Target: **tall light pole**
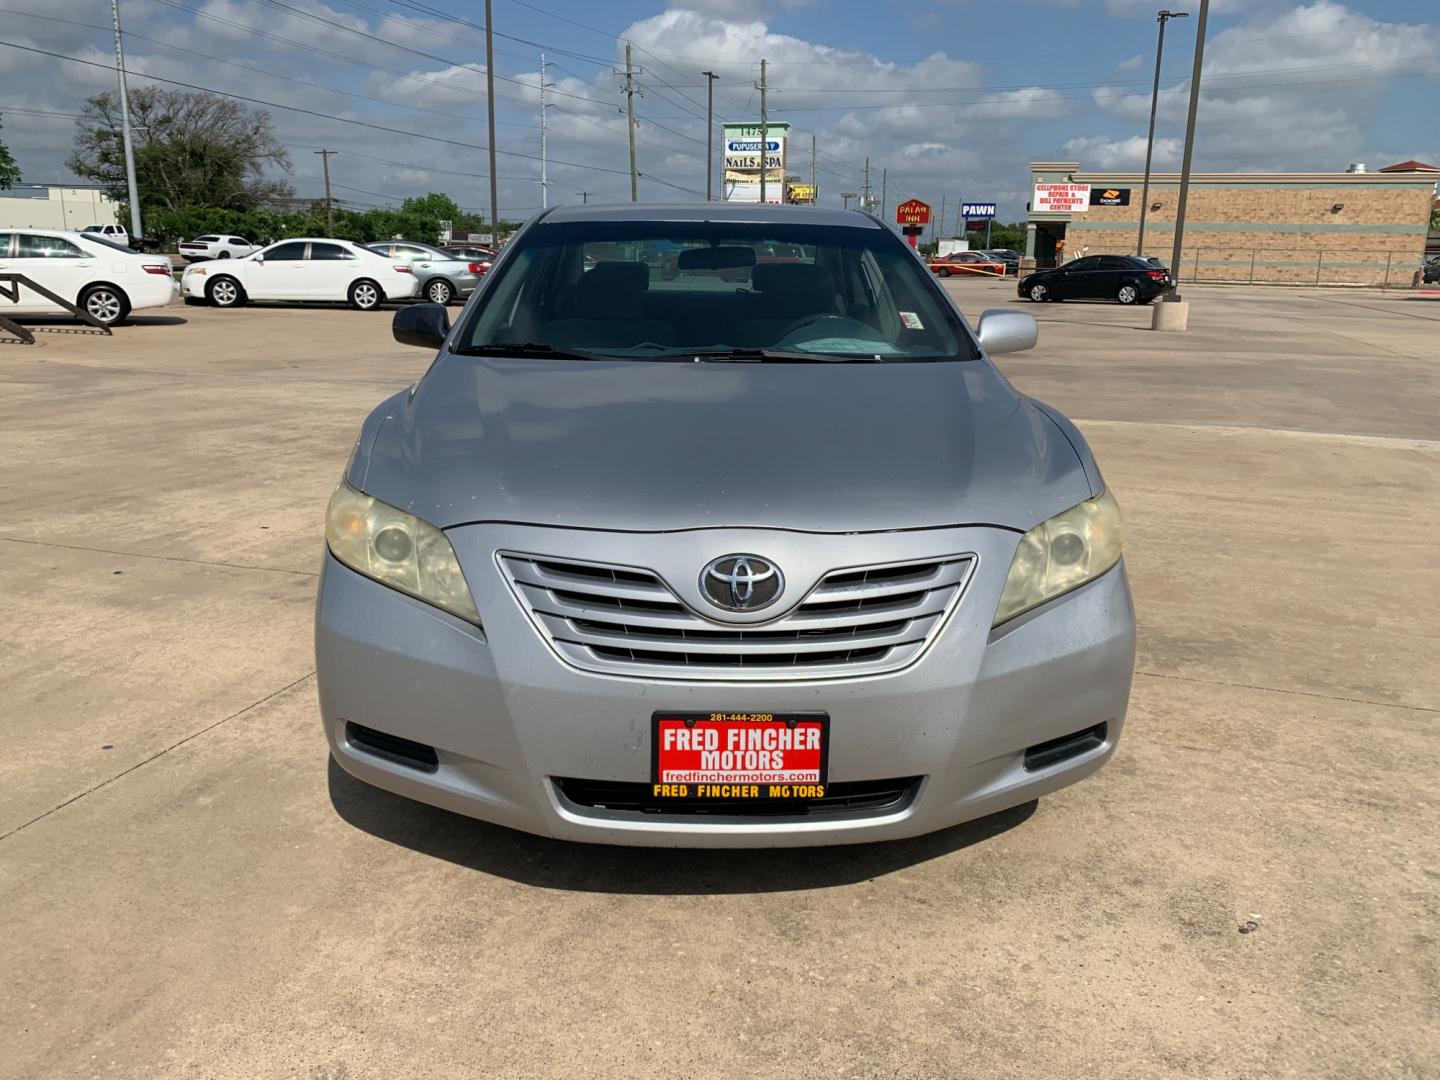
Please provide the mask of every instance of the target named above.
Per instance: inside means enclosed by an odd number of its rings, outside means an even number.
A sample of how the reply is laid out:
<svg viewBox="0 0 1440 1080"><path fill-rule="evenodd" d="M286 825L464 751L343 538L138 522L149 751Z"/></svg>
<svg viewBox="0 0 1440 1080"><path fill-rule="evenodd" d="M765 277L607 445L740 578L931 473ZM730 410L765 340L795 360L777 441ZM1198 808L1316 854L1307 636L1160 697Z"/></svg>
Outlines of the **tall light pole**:
<svg viewBox="0 0 1440 1080"><path fill-rule="evenodd" d="M713 201L713 82L718 78L717 74L711 71L705 71L701 73L707 78L707 173L707 190L706 197L707 201Z"/></svg>
<svg viewBox="0 0 1440 1080"><path fill-rule="evenodd" d="M1167 19L1189 17L1189 12L1174 12L1162 9L1157 16L1159 29L1147 144L1147 149L1136 252L1137 256L1143 254L1143 245L1149 202L1148 194L1150 183L1154 137L1165 30Z"/></svg>
<svg viewBox="0 0 1440 1080"><path fill-rule="evenodd" d="M143 237L129 113L128 92L118 0L111 0L115 44L116 64L122 123L122 139L132 236L138 238Z"/></svg>
<svg viewBox="0 0 1440 1080"><path fill-rule="evenodd" d="M492 245L498 250L501 238L498 216L498 183L496 161L496 130L494 95L492 13L492 0L485 0L486 74L490 185L490 200Z"/></svg>
<svg viewBox="0 0 1440 1080"><path fill-rule="evenodd" d="M768 122L767 93L767 60L762 58L760 62L760 77L759 86L761 119L760 132L760 202L763 206L767 200L767 180Z"/></svg>
<svg viewBox="0 0 1440 1080"><path fill-rule="evenodd" d="M1174 244L1170 269L1171 275L1171 289L1164 299L1176 301L1180 299L1178 280L1194 143L1194 135L1198 108L1208 14L1209 0L1200 0L1200 9L1198 17L1187 123L1174 233Z"/></svg>

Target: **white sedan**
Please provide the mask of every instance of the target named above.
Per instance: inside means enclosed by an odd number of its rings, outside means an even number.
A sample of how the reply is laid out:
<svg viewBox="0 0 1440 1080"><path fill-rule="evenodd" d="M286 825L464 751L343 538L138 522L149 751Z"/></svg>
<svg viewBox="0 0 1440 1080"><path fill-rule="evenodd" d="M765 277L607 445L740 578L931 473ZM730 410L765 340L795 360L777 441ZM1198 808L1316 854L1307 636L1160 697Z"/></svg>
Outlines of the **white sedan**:
<svg viewBox="0 0 1440 1080"><path fill-rule="evenodd" d="M239 258L253 254L260 246L238 236L213 234L200 236L191 241L181 242L178 246L178 253L189 262L201 261L208 259L224 259Z"/></svg>
<svg viewBox="0 0 1440 1080"><path fill-rule="evenodd" d="M188 302L207 302L219 307L234 307L250 301L295 301L348 302L359 310L371 310L388 300L410 299L417 294L417 281L409 262L385 257L349 241L319 238L300 238L281 241L244 258L189 265L181 277L181 291Z"/></svg>
<svg viewBox="0 0 1440 1080"><path fill-rule="evenodd" d="M176 298L176 285L171 264L164 257L140 254L87 233L37 229L0 229L0 316L66 314L68 308L5 275L21 275L109 326L123 321L133 309L164 307Z"/></svg>

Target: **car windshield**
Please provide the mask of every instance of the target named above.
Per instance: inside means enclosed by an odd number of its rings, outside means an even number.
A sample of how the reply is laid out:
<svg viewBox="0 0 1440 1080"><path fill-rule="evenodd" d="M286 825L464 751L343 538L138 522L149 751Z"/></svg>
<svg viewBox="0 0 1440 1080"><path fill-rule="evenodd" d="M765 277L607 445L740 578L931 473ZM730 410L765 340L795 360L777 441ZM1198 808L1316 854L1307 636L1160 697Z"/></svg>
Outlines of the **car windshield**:
<svg viewBox="0 0 1440 1080"><path fill-rule="evenodd" d="M543 355L544 348L586 358L799 360L832 358L890 362L971 359L979 354L931 275L890 229L799 223L762 224L722 221L594 221L539 224L523 233L478 306L454 338L456 351Z"/></svg>

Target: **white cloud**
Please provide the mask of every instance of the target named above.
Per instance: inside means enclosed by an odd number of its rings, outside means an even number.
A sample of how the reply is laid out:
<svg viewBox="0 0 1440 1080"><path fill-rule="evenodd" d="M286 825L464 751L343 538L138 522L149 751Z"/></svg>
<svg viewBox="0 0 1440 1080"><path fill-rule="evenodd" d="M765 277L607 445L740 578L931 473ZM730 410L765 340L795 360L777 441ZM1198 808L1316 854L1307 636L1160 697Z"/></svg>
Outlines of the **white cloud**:
<svg viewBox="0 0 1440 1080"><path fill-rule="evenodd" d="M1114 140L1101 136L1078 137L1063 143L1065 153L1081 163L1082 170L1142 170L1144 165L1147 141L1145 136L1138 135ZM1183 146L1180 138L1156 138L1151 168L1161 171L1176 168L1180 164Z"/></svg>
<svg viewBox="0 0 1440 1080"><path fill-rule="evenodd" d="M1430 25L1387 22L1357 12L1333 0L1320 0L1282 10L1266 9L1249 21L1216 33L1207 44L1196 140L1196 167L1207 170L1337 170L1368 152L1368 128L1379 108L1384 82L1374 76L1440 75L1440 28ZM1150 92L1106 86L1095 90L1093 99L1100 110L1133 122L1142 130L1150 110ZM1161 131L1183 127L1188 107L1189 79L1162 86L1158 114ZM1073 145L1093 146L1099 154L1127 156L1123 147L1134 140L1097 137L1071 139Z"/></svg>
<svg viewBox="0 0 1440 1080"><path fill-rule="evenodd" d="M1135 54L1117 63L1116 67L1121 70L1134 70L1140 68L1145 62L1145 57L1141 54Z"/></svg>

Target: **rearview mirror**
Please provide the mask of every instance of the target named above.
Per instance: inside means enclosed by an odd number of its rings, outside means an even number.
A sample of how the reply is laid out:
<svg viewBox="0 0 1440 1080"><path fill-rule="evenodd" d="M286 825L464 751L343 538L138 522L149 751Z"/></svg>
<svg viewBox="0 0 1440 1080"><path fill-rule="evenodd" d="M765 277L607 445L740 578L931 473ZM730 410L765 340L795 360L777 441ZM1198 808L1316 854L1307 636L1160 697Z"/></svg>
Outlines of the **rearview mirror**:
<svg viewBox="0 0 1440 1080"><path fill-rule="evenodd" d="M433 303L424 303L402 308L396 312L392 325L392 332L396 341L402 344L435 349L441 348L450 328L447 307Z"/></svg>
<svg viewBox="0 0 1440 1080"><path fill-rule="evenodd" d="M977 329L980 345L989 356L1031 349L1036 345L1038 338L1038 326L1034 317L1022 312L1003 309L990 309L982 313Z"/></svg>
<svg viewBox="0 0 1440 1080"><path fill-rule="evenodd" d="M754 266L756 262L754 249L749 247L733 246L720 246L716 247L687 249L679 254L677 260L677 268L681 270L704 270L733 269Z"/></svg>

